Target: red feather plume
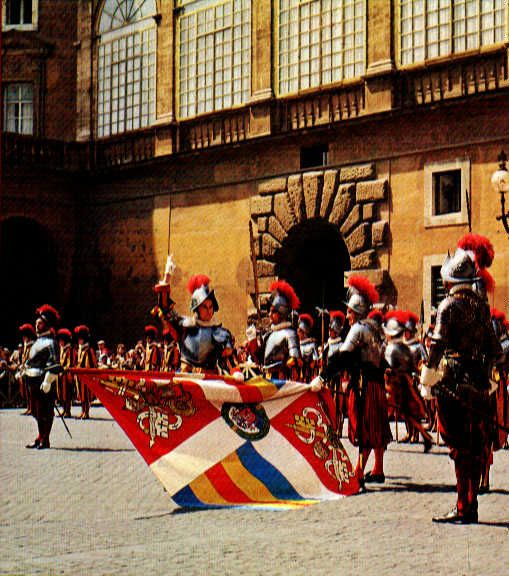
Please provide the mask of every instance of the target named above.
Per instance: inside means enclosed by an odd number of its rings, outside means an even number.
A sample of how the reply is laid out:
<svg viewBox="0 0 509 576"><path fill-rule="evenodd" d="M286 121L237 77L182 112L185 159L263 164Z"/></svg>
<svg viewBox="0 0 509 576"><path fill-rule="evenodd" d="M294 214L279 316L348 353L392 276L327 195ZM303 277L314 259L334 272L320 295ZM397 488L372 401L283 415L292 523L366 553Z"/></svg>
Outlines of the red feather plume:
<svg viewBox="0 0 509 576"><path fill-rule="evenodd" d="M368 314L368 319L372 319L380 324L383 322L384 316L383 318L383 314L380 310L376 309L375 310L371 310Z"/></svg>
<svg viewBox="0 0 509 576"><path fill-rule="evenodd" d="M334 311L330 311L330 318L339 318L342 323L344 323L345 319L345 315L342 311L338 310Z"/></svg>
<svg viewBox="0 0 509 576"><path fill-rule="evenodd" d="M72 334L70 330L66 328L62 328L57 331L57 336L60 337L66 337L70 339L72 339Z"/></svg>
<svg viewBox="0 0 509 576"><path fill-rule="evenodd" d="M483 268L479 270L479 275L482 280L484 283L486 291L492 294L495 288L495 281L493 277L487 269Z"/></svg>
<svg viewBox="0 0 509 576"><path fill-rule="evenodd" d="M45 304L36 309L36 315L41 315L47 313L48 313L51 318L52 315L57 323L60 321L60 316L56 309L52 306L48 304Z"/></svg>
<svg viewBox="0 0 509 576"><path fill-rule="evenodd" d="M394 318L399 324L404 325L405 325L409 318L409 314L407 311L398 309L396 310L392 310L387 312L384 319L386 322L391 319Z"/></svg>
<svg viewBox="0 0 509 576"><path fill-rule="evenodd" d="M193 294L195 290L199 288L204 285L208 285L210 282L210 278L206 275L202 274L198 274L191 277L188 282L187 287L190 294Z"/></svg>
<svg viewBox="0 0 509 576"><path fill-rule="evenodd" d="M300 307L300 301L293 288L290 284L283 280L279 280L272 283L270 287L270 291L272 292L276 291L281 293L288 301L292 309L295 310Z"/></svg>
<svg viewBox="0 0 509 576"><path fill-rule="evenodd" d="M486 237L482 235L471 233L467 233L459 240L457 246L464 250L474 251L476 264L480 269L489 267L492 264L495 254L493 246L490 240Z"/></svg>
<svg viewBox="0 0 509 576"><path fill-rule="evenodd" d="M378 302L379 296L377 290L369 280L369 279L363 276L350 276L348 280L348 285L352 288L356 290L367 299L368 299L371 304Z"/></svg>
<svg viewBox="0 0 509 576"><path fill-rule="evenodd" d="M31 324L27 323L20 325L18 329L18 330L23 333L28 333L35 334L36 332L34 328Z"/></svg>
<svg viewBox="0 0 509 576"><path fill-rule="evenodd" d="M309 325L311 329L312 327L313 329L314 321L311 315L306 313L304 313L299 316L299 321L303 321Z"/></svg>

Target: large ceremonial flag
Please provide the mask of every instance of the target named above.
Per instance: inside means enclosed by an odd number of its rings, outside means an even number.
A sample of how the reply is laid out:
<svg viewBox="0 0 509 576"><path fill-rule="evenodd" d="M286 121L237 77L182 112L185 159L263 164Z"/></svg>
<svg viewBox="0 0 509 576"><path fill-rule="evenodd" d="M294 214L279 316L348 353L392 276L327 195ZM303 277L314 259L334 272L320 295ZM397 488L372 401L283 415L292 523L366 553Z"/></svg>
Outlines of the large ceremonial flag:
<svg viewBox="0 0 509 576"><path fill-rule="evenodd" d="M359 487L346 451L331 426L334 407L328 391L313 393L304 383L269 380L259 377L240 384L229 377L211 376L199 377L195 374L75 369L74 373L87 384L128 436L176 504L184 507L217 506L265 506L274 507L299 506L355 493Z"/></svg>

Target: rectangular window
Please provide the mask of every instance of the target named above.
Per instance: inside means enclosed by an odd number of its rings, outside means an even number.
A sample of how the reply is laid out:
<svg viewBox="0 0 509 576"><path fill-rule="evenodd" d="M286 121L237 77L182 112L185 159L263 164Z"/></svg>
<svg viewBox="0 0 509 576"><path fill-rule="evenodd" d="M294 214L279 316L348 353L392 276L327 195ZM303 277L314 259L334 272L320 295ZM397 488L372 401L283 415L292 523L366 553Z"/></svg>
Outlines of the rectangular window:
<svg viewBox="0 0 509 576"><path fill-rule="evenodd" d="M9 84L4 87L4 130L7 132L13 132L23 134L33 134L33 86L28 83L21 83L17 84Z"/></svg>
<svg viewBox="0 0 509 576"><path fill-rule="evenodd" d="M434 172L432 175L433 183L434 215L440 215L459 212L461 209L461 170L457 169L440 172Z"/></svg>
<svg viewBox="0 0 509 576"><path fill-rule="evenodd" d="M280 95L360 76L365 72L366 32L366 0L279 0L278 5L278 88Z"/></svg>
<svg viewBox="0 0 509 576"><path fill-rule="evenodd" d="M507 4L506 0L399 0L400 47L400 61L403 65L419 62L453 53L458 53L502 42L506 38Z"/></svg>
<svg viewBox="0 0 509 576"><path fill-rule="evenodd" d="M458 159L450 161L435 162L424 164L424 223L426 227L467 224L469 219L467 196L470 192L470 159Z"/></svg>
<svg viewBox="0 0 509 576"><path fill-rule="evenodd" d="M300 157L300 165L301 169L305 169L315 167L321 167L327 165L328 161L328 145L318 145L310 147L305 147L301 148Z"/></svg>
<svg viewBox="0 0 509 576"><path fill-rule="evenodd" d="M29 30L35 29L37 24L38 0L4 0L2 3L2 9L3 13L2 26L3 29L11 29L13 28Z"/></svg>
<svg viewBox="0 0 509 576"><path fill-rule="evenodd" d="M242 104L249 100L251 79L251 0L229 0L213 5L204 0L198 0L185 4L178 22L179 54L178 82L179 96L179 117L185 118Z"/></svg>
<svg viewBox="0 0 509 576"><path fill-rule="evenodd" d="M430 300L432 308L437 308L440 303L445 297L447 294L443 284L440 272L441 272L441 265L436 265L431 267L431 300Z"/></svg>

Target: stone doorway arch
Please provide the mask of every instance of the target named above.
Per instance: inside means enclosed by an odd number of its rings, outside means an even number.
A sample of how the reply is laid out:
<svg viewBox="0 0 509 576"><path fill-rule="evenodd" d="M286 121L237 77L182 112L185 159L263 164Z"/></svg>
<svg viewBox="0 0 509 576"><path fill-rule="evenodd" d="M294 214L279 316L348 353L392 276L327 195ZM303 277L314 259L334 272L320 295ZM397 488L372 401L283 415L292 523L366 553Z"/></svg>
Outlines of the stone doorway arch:
<svg viewBox="0 0 509 576"><path fill-rule="evenodd" d="M19 342L18 326L25 322L33 323L36 306L47 303L57 306L57 286L58 282L56 248L47 230L34 220L23 217L13 217L0 221L0 260L3 270L2 281L0 285L0 302L2 302L2 320L0 324L0 342L4 345L12 347Z"/></svg>
<svg viewBox="0 0 509 576"><path fill-rule="evenodd" d="M381 253L387 250L389 238L389 223L381 217L382 212L388 213L388 182L385 178L377 179L375 163L340 168L305 172L274 178L261 182L258 187L258 194L252 197L250 206L251 216L256 228L256 263L261 304L269 296L269 286L281 271L278 267L278 260L283 246L292 229L315 218L336 227L348 251L351 271L368 275L375 285L380 286L385 282L386 272L381 269L380 260Z"/></svg>
<svg viewBox="0 0 509 576"><path fill-rule="evenodd" d="M300 311L310 313L316 317L316 306L332 310L340 308L344 299L344 273L350 269L350 261L347 248L337 228L322 218L313 218L296 225L290 231L275 254L276 265L275 270L276 276L285 279L293 286L301 301Z"/></svg>

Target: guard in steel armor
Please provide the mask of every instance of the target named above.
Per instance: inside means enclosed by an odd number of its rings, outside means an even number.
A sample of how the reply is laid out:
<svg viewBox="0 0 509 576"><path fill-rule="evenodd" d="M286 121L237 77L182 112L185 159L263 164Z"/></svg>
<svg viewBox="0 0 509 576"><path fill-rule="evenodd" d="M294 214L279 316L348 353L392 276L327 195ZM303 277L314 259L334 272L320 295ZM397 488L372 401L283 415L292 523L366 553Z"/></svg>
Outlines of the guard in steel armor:
<svg viewBox="0 0 509 576"><path fill-rule="evenodd" d="M59 321L59 314L54 308L46 304L36 310L37 317L35 323L37 338L30 349L29 356L25 364L24 373L32 398L32 410L38 426L38 435L32 444L27 445L26 448L45 449L50 448L50 436L54 415L55 389L56 381L61 370L59 360L57 344L54 335L54 331Z"/></svg>
<svg viewBox="0 0 509 576"><path fill-rule="evenodd" d="M156 327L152 325L147 325L144 329L145 339L144 362L144 371L158 371L161 369L162 361L162 352L157 341L158 335L158 331Z"/></svg>
<svg viewBox="0 0 509 576"><path fill-rule="evenodd" d="M309 383L316 373L319 357L316 340L310 336L314 323L313 318L308 314L300 314L297 332L299 340L302 363L300 374L301 381L304 382Z"/></svg>
<svg viewBox="0 0 509 576"><path fill-rule="evenodd" d="M71 408L73 396L73 377L69 370L74 366L75 360L75 352L72 346L72 335L71 331L65 328L60 328L57 333L57 338L59 346L59 359L62 369L62 373L58 376L57 394L58 400L64 411L64 417L71 417Z"/></svg>
<svg viewBox="0 0 509 576"><path fill-rule="evenodd" d="M29 388L24 373L24 368L32 346L36 339L36 332L34 328L31 324L23 324L18 328L22 338L22 347L20 351L19 365L17 368L15 375L20 385L20 392L21 396L26 403L26 408L24 415L32 415L32 401Z"/></svg>
<svg viewBox="0 0 509 576"><path fill-rule="evenodd" d="M366 319L371 306L378 300L378 293L368 279L362 276L351 276L348 281L350 289L347 305L347 318L350 324L350 330L340 348L340 354L332 359L318 377L313 380L312 388L316 389L322 382L327 381L344 370L348 371L350 377L348 403L349 429L348 433L350 441L359 448L359 455L356 467L356 474L361 482L384 482L385 478L383 465L384 453L392 437L389 424L382 366L383 346L382 336L375 322ZM364 476L364 470L371 450L374 450L375 459L373 469Z"/></svg>
<svg viewBox="0 0 509 576"><path fill-rule="evenodd" d="M205 275L196 275L190 278L187 288L191 295L190 310L194 314L190 317L180 317L174 311L170 322L178 334L181 359L181 371L186 372L193 372L232 373L239 374L234 357L234 347L232 334L213 318L215 312L219 311L219 306L214 291L210 286L210 278Z"/></svg>
<svg viewBox="0 0 509 576"><path fill-rule="evenodd" d="M458 248L453 257L448 257L441 268L441 276L448 294L439 306L427 363L423 367L421 374L422 392L427 396L433 394L437 396L440 432L450 451L450 455L454 462L456 475L457 504L447 515L433 518L435 522L478 523L478 496L481 474L486 463L492 431L492 415L489 396L489 377L492 365L502 350L491 324L489 306L476 288L480 277L472 253Z"/></svg>
<svg viewBox="0 0 509 576"><path fill-rule="evenodd" d="M76 367L81 368L97 368L97 361L95 351L90 345L90 329L85 325L80 325L75 327L74 331L78 339L78 347L76 361ZM89 419L90 406L93 399L93 395L91 391L84 382L76 378L78 393L78 397L82 407L82 411L79 417L81 419Z"/></svg>
<svg viewBox="0 0 509 576"><path fill-rule="evenodd" d="M271 323L269 330L262 336L262 369L268 378L281 379L298 379L301 357L298 335L290 320L291 313L299 308L300 302L292 286L285 281L281 280L272 283L270 287L271 297L269 315Z"/></svg>
<svg viewBox="0 0 509 576"><path fill-rule="evenodd" d="M400 415L404 420L407 427L407 441L415 434L418 438L420 431L424 440L424 452L428 452L432 445L432 438L421 422L426 416L426 411L423 401L414 385L414 376L415 370L414 357L410 348L404 340L405 327L408 321L408 312L401 310L395 310L387 313L385 318L384 331L387 341L384 354L384 358L387 365L384 375L389 407L389 412L393 412L396 423Z"/></svg>
<svg viewBox="0 0 509 576"><path fill-rule="evenodd" d="M346 318L343 312L339 310L329 311L329 337L324 347L321 360L321 370L325 370L330 363L336 362L339 355L342 342L341 336ZM339 373L332 377L328 384L335 402L336 414L336 430L339 436L342 436L343 423L346 416L347 403L346 402L347 380L344 373Z"/></svg>
<svg viewBox="0 0 509 576"><path fill-rule="evenodd" d="M170 325L163 329L163 357L161 370L167 372L173 372L178 370L180 365L180 353L178 343L178 335L172 326Z"/></svg>

